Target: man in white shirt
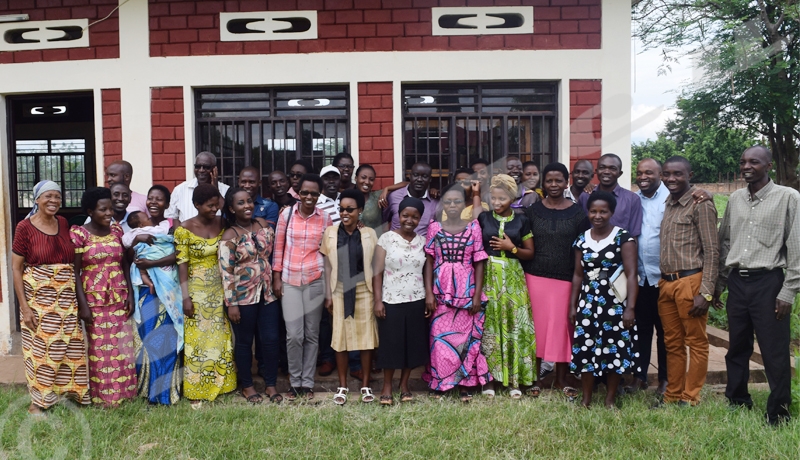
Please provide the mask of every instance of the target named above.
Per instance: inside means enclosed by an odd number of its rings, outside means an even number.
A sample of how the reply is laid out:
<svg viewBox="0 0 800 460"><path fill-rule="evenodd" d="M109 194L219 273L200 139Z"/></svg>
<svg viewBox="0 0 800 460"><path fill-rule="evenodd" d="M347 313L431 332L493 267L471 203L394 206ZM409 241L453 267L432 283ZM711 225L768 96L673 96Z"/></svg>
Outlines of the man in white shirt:
<svg viewBox="0 0 800 460"><path fill-rule="evenodd" d="M128 161L119 160L113 162L107 166L105 170L106 180L106 185L109 189L114 183L122 183L130 188L133 171L132 165ZM130 190L131 198L130 203L127 209L128 212L138 211L143 212L149 216L150 215L146 205L146 195Z"/></svg>
<svg viewBox="0 0 800 460"><path fill-rule="evenodd" d="M200 184L209 184L217 186L220 193L220 210L224 207L224 197L228 190L229 186L218 181L218 172L216 156L209 152L201 152L195 157L194 168L195 178L177 185L173 191L171 196L169 208L165 212L165 217L170 218L177 219L182 222L198 215L198 213L192 201L192 195L196 187ZM222 212L218 211L218 216Z"/></svg>

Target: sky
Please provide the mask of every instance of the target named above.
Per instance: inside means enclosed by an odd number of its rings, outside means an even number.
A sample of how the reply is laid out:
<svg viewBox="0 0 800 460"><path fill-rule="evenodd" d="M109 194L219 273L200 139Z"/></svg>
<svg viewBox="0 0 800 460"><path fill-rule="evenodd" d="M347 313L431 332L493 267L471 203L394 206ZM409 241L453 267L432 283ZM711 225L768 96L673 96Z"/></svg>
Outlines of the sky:
<svg viewBox="0 0 800 460"><path fill-rule="evenodd" d="M675 101L680 92L682 87L691 81L693 76L692 61L690 57L680 58L679 63L671 63L671 71L659 76L659 68L662 63L662 56L660 50L652 50L641 52L641 44L634 40L632 58L632 107L631 114L632 128L631 143L640 143L648 139L655 140L658 132L664 127L666 121L675 116Z"/></svg>

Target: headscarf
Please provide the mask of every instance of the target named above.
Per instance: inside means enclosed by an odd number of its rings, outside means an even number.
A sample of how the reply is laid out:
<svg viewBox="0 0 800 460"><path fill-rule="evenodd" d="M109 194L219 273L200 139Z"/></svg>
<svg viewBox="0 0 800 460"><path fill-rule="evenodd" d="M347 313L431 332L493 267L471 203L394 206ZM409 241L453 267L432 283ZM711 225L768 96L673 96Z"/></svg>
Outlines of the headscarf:
<svg viewBox="0 0 800 460"><path fill-rule="evenodd" d="M38 212L39 208L38 204L36 202L40 196L46 192L51 191L57 191L61 194L61 189L59 185L53 181L47 180L42 180L35 185L33 189L33 195L34 203L32 208L30 212L25 218L28 219Z"/></svg>
<svg viewBox="0 0 800 460"><path fill-rule="evenodd" d="M397 212L399 213L406 208L411 207L417 210L421 216L423 215L425 210L423 202L419 199L411 196L406 196L400 203L399 207Z"/></svg>
<svg viewBox="0 0 800 460"><path fill-rule="evenodd" d="M512 200L517 197L518 189L517 185L515 181L511 176L504 174L499 174L491 178L491 183L490 188L498 188L506 192L510 196Z"/></svg>

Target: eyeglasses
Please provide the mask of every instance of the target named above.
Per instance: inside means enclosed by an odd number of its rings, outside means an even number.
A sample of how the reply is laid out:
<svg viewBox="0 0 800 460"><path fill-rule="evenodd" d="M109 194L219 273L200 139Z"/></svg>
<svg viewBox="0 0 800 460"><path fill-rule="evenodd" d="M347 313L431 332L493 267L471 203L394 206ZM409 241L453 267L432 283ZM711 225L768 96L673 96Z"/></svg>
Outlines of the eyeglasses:
<svg viewBox="0 0 800 460"><path fill-rule="evenodd" d="M344 207L340 206L339 209L340 213L345 213L345 212L349 214L354 213L359 208L353 207Z"/></svg>
<svg viewBox="0 0 800 460"><path fill-rule="evenodd" d="M442 201L443 205L446 206L463 204L466 201L462 200L445 200L447 201Z"/></svg>
<svg viewBox="0 0 800 460"><path fill-rule="evenodd" d="M458 181L458 184L465 188L467 187L471 187L473 181L471 180L461 180L463 181Z"/></svg>
<svg viewBox="0 0 800 460"><path fill-rule="evenodd" d="M303 197L310 196L314 198L318 198L320 195L320 193L318 192L314 192L306 190L301 190L298 194Z"/></svg>
<svg viewBox="0 0 800 460"><path fill-rule="evenodd" d="M209 165L199 164L195 164L194 168L197 170L201 170L212 171L215 167L215 165Z"/></svg>
<svg viewBox="0 0 800 460"><path fill-rule="evenodd" d="M346 170L350 170L354 169L354 165L341 165L336 168L340 170L344 169Z"/></svg>
<svg viewBox="0 0 800 460"><path fill-rule="evenodd" d="M303 173L294 173L290 172L288 175L288 177L293 178L301 178L303 175Z"/></svg>

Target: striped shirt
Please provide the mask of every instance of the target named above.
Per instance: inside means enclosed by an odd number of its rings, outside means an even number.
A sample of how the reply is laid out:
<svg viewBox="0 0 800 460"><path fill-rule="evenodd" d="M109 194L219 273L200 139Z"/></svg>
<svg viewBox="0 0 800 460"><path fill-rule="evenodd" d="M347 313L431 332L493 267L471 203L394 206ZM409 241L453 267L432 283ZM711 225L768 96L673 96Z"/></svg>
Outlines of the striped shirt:
<svg viewBox="0 0 800 460"><path fill-rule="evenodd" d="M695 204L692 194L696 187L690 187L685 194L676 200L671 194L667 199L660 232L660 269L662 273L674 273L687 270L702 269L702 281L699 293L713 295L717 277L718 267L719 247L716 228L717 214L713 200Z"/></svg>
<svg viewBox="0 0 800 460"><path fill-rule="evenodd" d="M194 190L198 185L198 180L195 177L176 186L171 195L170 203L168 209L164 212L165 217L172 218L176 218L183 222L198 215L198 213L192 201L192 197ZM222 182L218 182L218 189L223 198L230 187ZM216 214L221 216L221 210Z"/></svg>
<svg viewBox="0 0 800 460"><path fill-rule="evenodd" d="M293 286L301 286L309 284L322 276L324 265L323 257L320 251L320 247L324 230L332 224L330 218L326 213L315 207L313 213L307 217L303 217L299 210L300 205L296 205L283 211L279 216L275 240L275 246L273 272L281 272L281 281ZM292 213L291 222L288 222L290 212ZM289 226L287 230L287 222Z"/></svg>
<svg viewBox="0 0 800 460"><path fill-rule="evenodd" d="M720 251L720 273L716 290L721 291L725 288L730 269L772 269L781 268L787 270L783 286L777 298L792 304L800 287L800 222L797 218L800 205L800 194L797 190L775 184L771 181L752 197L748 188L737 190L731 194L719 231Z"/></svg>
<svg viewBox="0 0 800 460"><path fill-rule="evenodd" d="M323 194L319 196L316 207L326 213L331 219L331 225L339 223L341 219L339 211L340 197L341 193L337 193L337 198L335 199L330 198Z"/></svg>

